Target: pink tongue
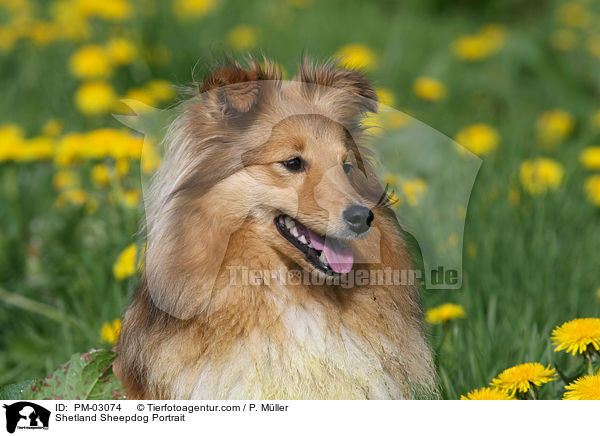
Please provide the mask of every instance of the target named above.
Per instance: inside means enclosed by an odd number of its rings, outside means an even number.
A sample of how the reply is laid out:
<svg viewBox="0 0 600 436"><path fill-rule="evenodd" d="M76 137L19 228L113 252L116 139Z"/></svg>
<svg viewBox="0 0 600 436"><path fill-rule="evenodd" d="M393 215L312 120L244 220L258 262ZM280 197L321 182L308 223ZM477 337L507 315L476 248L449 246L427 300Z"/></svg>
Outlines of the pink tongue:
<svg viewBox="0 0 600 436"><path fill-rule="evenodd" d="M326 239L325 243L324 252L328 262L331 267L335 272L344 274L349 272L352 268L353 264L353 248L342 245L342 243L334 239Z"/></svg>
<svg viewBox="0 0 600 436"><path fill-rule="evenodd" d="M318 250L321 251L323 250L325 243L325 241L323 237L318 234L315 233L309 229L307 229L309 235L310 241L313 247Z"/></svg>
<svg viewBox="0 0 600 436"><path fill-rule="evenodd" d="M330 266L335 272L342 274L348 273L352 268L354 259L353 255L353 251L351 247L344 246L341 242L335 239L326 239L308 229L309 234L312 245L315 249L323 251Z"/></svg>

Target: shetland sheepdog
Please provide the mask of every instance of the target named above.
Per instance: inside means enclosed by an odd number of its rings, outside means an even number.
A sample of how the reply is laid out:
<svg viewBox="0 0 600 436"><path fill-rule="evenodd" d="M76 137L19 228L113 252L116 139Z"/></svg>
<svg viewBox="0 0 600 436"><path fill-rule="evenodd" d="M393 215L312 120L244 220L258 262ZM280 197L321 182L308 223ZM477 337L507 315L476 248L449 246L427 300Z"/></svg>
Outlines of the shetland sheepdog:
<svg viewBox="0 0 600 436"><path fill-rule="evenodd" d="M132 399L406 399L436 396L434 368L422 325L422 314L416 284L381 281L383 271L408 271L412 266L399 225L374 170L374 158L363 144L365 137L360 120L367 112L377 111L377 96L370 82L359 72L342 69L333 62L316 64L303 60L294 79L283 81L274 62L249 58L247 62L229 61L214 68L182 105L164 139L164 158L145 195L147 244L142 279L124 318L114 369ZM375 272L377 281L365 276Z"/></svg>

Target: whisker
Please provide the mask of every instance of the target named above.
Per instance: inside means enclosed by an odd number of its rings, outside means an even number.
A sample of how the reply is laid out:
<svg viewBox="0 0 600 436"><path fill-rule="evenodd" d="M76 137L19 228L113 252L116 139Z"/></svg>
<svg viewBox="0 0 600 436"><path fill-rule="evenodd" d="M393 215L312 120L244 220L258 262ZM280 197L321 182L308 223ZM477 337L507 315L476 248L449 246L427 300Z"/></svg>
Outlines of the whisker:
<svg viewBox="0 0 600 436"><path fill-rule="evenodd" d="M386 184L386 185L383 192L376 205L375 204L375 208L382 208L389 207L395 204L398 200L397 201L397 196L395 196L393 190L390 190L389 184ZM392 199L392 194L396 199Z"/></svg>

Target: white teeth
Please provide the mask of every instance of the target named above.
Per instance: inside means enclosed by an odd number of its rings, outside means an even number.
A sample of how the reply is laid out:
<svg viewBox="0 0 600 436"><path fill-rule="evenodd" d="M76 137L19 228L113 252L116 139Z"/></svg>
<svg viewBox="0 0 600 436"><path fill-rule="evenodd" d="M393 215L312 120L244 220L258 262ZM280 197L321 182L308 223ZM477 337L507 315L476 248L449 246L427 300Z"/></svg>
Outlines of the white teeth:
<svg viewBox="0 0 600 436"><path fill-rule="evenodd" d="M327 259L324 253L325 252L321 252L320 256L319 257L320 262L324 264L325 265L327 265L328 264Z"/></svg>
<svg viewBox="0 0 600 436"><path fill-rule="evenodd" d="M292 236L296 238L299 242L311 248L314 248L307 235L305 233L304 229L301 234L296 226L296 222L292 217L285 215L287 216L280 216L279 222L282 226L284 225ZM321 260L326 264L327 264L326 260L322 253Z"/></svg>

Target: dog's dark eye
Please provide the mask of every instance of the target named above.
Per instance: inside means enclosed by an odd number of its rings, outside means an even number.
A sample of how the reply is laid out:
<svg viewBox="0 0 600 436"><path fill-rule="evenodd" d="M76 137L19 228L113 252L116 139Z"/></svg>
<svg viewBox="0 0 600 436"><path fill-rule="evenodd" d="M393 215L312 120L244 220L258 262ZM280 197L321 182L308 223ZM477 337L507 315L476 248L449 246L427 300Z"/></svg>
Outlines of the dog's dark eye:
<svg viewBox="0 0 600 436"><path fill-rule="evenodd" d="M346 162L342 164L345 174L349 174L352 168L352 164L347 162Z"/></svg>
<svg viewBox="0 0 600 436"><path fill-rule="evenodd" d="M281 162L287 169L293 172L298 172L304 170L305 164L304 166L304 161L299 157L294 157L294 158L284 161Z"/></svg>

